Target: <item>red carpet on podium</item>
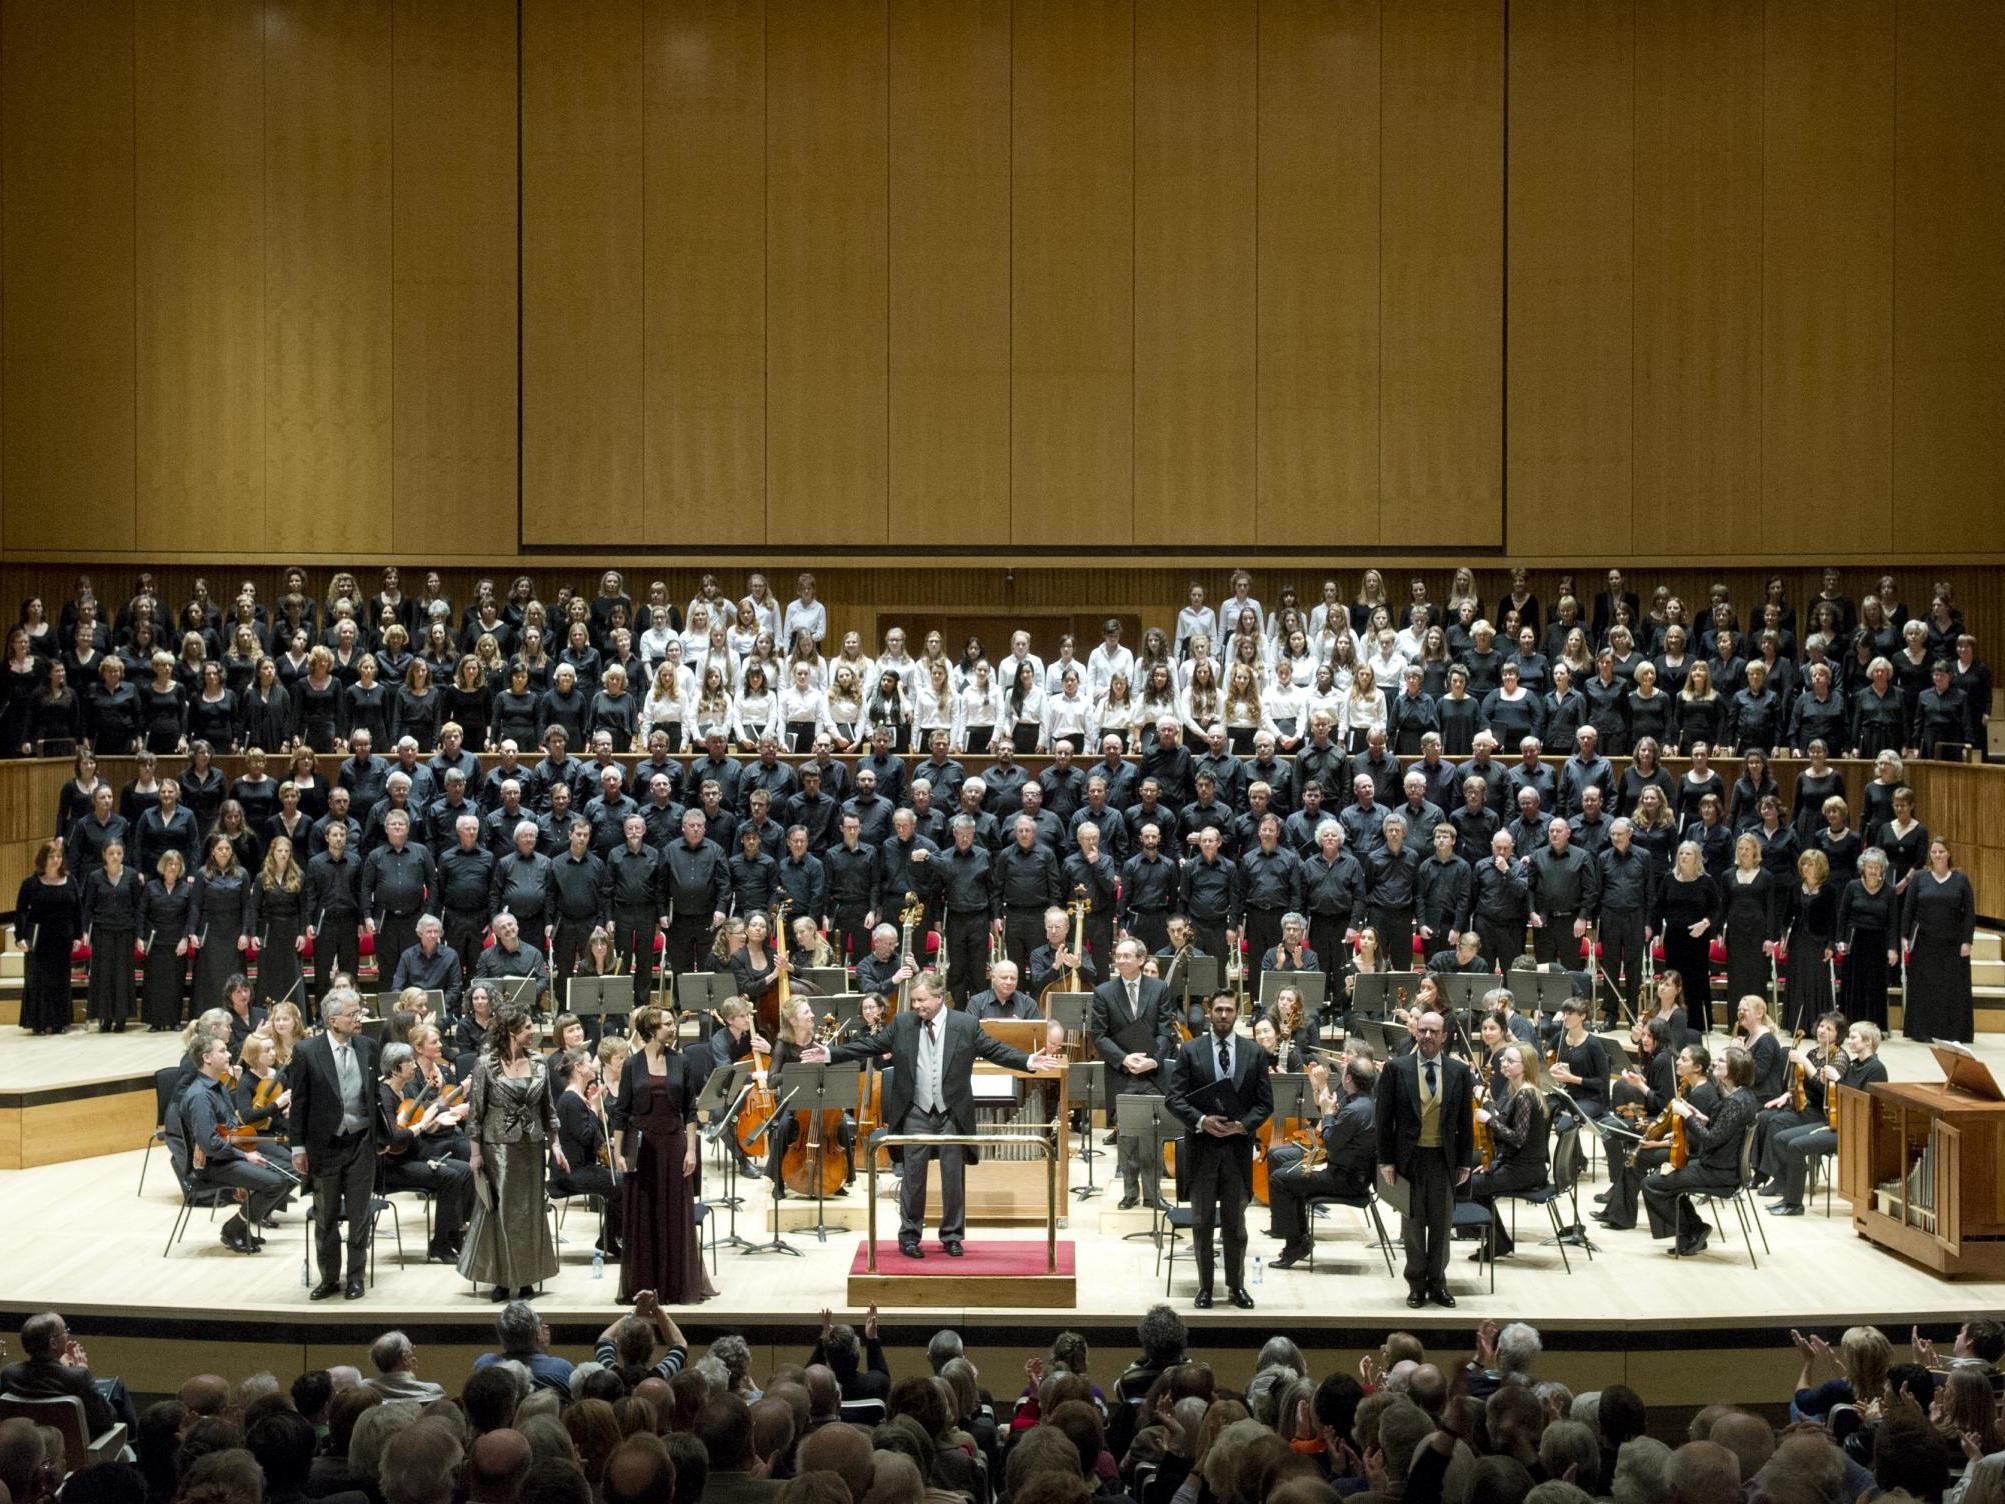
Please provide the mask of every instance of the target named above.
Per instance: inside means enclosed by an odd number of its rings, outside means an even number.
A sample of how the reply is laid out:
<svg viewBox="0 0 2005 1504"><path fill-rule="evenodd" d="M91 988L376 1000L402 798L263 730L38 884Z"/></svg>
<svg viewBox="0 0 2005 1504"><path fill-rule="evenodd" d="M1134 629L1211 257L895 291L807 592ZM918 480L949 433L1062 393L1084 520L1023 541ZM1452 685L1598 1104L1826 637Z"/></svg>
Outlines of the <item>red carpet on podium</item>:
<svg viewBox="0 0 2005 1504"><path fill-rule="evenodd" d="M926 1258L917 1261L902 1256L895 1240L877 1242L877 1272L881 1275L1003 1278L1047 1275L1046 1248L1044 1241L968 1239L964 1243L964 1257L950 1258L936 1239L921 1242ZM1075 1245L1062 1238L1056 1245L1057 1274L1069 1277L1075 1273ZM866 1273L866 1247L859 1241L852 1263L851 1275Z"/></svg>

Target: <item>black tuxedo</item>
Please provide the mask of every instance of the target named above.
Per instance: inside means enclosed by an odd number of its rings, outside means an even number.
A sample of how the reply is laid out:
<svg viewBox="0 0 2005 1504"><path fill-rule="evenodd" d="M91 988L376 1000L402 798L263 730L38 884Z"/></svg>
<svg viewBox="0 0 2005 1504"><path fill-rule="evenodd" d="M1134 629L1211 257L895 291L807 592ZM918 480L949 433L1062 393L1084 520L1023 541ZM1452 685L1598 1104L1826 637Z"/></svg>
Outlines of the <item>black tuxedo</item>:
<svg viewBox="0 0 2005 1504"><path fill-rule="evenodd" d="M831 1062L862 1061L890 1054L892 1067L883 1080L884 1122L896 1133L918 1132L971 1134L977 1129L972 1084L973 1064L978 1057L1015 1070L1029 1070L1029 1056L984 1032L971 1014L943 1008L933 1020L941 1029L940 1100L930 1112L914 1105L923 1024L916 1010L908 1007L875 1034L855 1037L830 1049ZM928 1164L937 1156L941 1165L942 1193L941 1240L958 1239L965 1233L964 1165L980 1158L975 1146L941 1146L907 1146L900 1192L900 1241L918 1238L924 1222Z"/></svg>
<svg viewBox="0 0 2005 1504"><path fill-rule="evenodd" d="M352 1044L362 1080L361 1128L343 1135L344 1105L331 1042L324 1032L305 1040L295 1052L286 1077L292 1096L289 1112L289 1137L296 1152L304 1151L308 1160L321 1279L324 1284L338 1283L341 1270L341 1233L338 1219L345 1214L348 1222L348 1279L357 1284L365 1277L370 1232L369 1203L374 1184L379 1117L377 1097L378 1045L365 1034L355 1034Z"/></svg>
<svg viewBox="0 0 2005 1504"><path fill-rule="evenodd" d="M1129 1009L1125 983L1117 976L1093 989L1090 1031L1095 1047L1106 1064L1108 1098L1118 1116L1118 1097L1123 1094L1165 1094L1168 1089L1168 1066L1174 1055L1173 1003L1166 982L1146 976L1138 978L1139 1010ZM1160 1198L1160 1157L1142 1154L1138 1138L1122 1137L1117 1144L1125 1197L1137 1195L1138 1177L1152 1203ZM1155 1071L1130 1076L1122 1067L1126 1056L1136 1053L1148 1055L1159 1063Z"/></svg>
<svg viewBox="0 0 2005 1504"><path fill-rule="evenodd" d="M1223 1223L1226 1283L1230 1289L1242 1289L1245 1234L1244 1209L1251 1197L1254 1135L1273 1113L1267 1054L1247 1036L1231 1040L1231 1076L1228 1084L1219 1073L1218 1038L1209 1030L1183 1044L1172 1069L1168 1092L1168 1108L1187 1127L1178 1158L1178 1175L1189 1191L1193 1207L1193 1237L1201 1291L1213 1288L1213 1223ZM1243 1126L1245 1133L1218 1138L1199 1129L1200 1119L1213 1110ZM1215 1109L1200 1106L1191 1095L1218 1082L1228 1085L1224 1101Z"/></svg>
<svg viewBox="0 0 2005 1504"><path fill-rule="evenodd" d="M1391 1167L1409 1183L1410 1210L1403 1220L1407 1283L1414 1289L1444 1286L1452 1223L1452 1210L1458 1173L1474 1166L1471 1110L1473 1077L1467 1065L1443 1052L1435 1058L1442 1069L1439 1085L1439 1148L1422 1147L1422 1059L1416 1052L1393 1059L1380 1072L1374 1100L1378 1164Z"/></svg>

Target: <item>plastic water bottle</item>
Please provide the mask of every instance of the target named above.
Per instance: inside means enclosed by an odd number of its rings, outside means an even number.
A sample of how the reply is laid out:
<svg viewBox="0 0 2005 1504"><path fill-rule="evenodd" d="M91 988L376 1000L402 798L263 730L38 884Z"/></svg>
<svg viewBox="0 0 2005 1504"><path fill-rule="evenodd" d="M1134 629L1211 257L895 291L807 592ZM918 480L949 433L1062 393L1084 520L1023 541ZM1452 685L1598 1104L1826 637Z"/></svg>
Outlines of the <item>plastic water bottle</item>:
<svg viewBox="0 0 2005 1504"><path fill-rule="evenodd" d="M602 1280L604 1275L604 1252L600 1249L595 1249L593 1254L592 1269L592 1279L597 1280Z"/></svg>
<svg viewBox="0 0 2005 1504"><path fill-rule="evenodd" d="M1256 1254L1253 1259L1253 1274L1252 1283L1257 1286L1264 1283L1264 1256Z"/></svg>

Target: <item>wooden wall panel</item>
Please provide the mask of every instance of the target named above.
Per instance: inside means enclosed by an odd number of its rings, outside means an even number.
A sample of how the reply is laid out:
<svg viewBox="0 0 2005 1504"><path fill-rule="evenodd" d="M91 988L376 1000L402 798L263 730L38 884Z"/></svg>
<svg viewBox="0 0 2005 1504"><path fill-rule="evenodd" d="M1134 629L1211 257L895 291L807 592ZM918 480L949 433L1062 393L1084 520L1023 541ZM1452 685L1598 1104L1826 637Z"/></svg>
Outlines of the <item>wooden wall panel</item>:
<svg viewBox="0 0 2005 1504"><path fill-rule="evenodd" d="M1511 545L1536 553L1563 551L1591 532L1598 545L1619 552L1631 548L1634 207L1634 32L1630 0L1515 0L1510 28L1508 464Z"/></svg>
<svg viewBox="0 0 2005 1504"><path fill-rule="evenodd" d="M1764 10L1763 482L1761 539L1766 547L1800 546L1807 535L1823 539L1828 551L1857 553L1884 549L1890 541L1892 474L1894 0L1857 0L1836 7L1819 0L1767 0Z"/></svg>
<svg viewBox="0 0 2005 1504"><path fill-rule="evenodd" d="M1262 0L1259 13L1257 467L1254 537L1262 544L1316 543L1330 547L1372 546L1379 541L1380 15L1378 0Z"/></svg>
<svg viewBox="0 0 2005 1504"><path fill-rule="evenodd" d="M262 0L138 0L134 36L136 339L136 544L143 549L217 548L266 538L264 37Z"/></svg>
<svg viewBox="0 0 2005 1504"><path fill-rule="evenodd" d="M1753 542L1759 533L1762 438L1762 7L1758 0L1635 0L1634 456L1631 542L1638 552L1674 551L1686 545L1696 521Z"/></svg>
<svg viewBox="0 0 2005 1504"><path fill-rule="evenodd" d="M480 0L395 0L394 60L393 353L393 536L398 548L450 549L473 537L508 538L515 530L517 375L516 20L513 9Z"/></svg>
<svg viewBox="0 0 2005 1504"><path fill-rule="evenodd" d="M944 543L1007 545L1010 537L1010 277L1010 0L890 0L889 530L899 544Z"/></svg>
<svg viewBox="0 0 2005 1504"><path fill-rule="evenodd" d="M1135 9L1134 270L1134 501L1137 536L1199 543L1229 536L1254 507L1256 459L1258 0L1158 0Z"/></svg>
<svg viewBox="0 0 2005 1504"><path fill-rule="evenodd" d="M1900 6L1894 286L1894 477L1897 546L1923 536L1943 539L1974 538L2005 522L2005 424L2005 237L2005 9L1989 0L1929 0Z"/></svg>
<svg viewBox="0 0 2005 1504"><path fill-rule="evenodd" d="M1381 390L1380 543L1390 546L1496 547L1502 544L1504 21L1502 0L1405 0L1382 9Z"/></svg>
<svg viewBox="0 0 2005 1504"><path fill-rule="evenodd" d="M885 542L888 524L888 135L887 18L883 0L769 0L767 141L768 421L767 537L778 542L868 544Z"/></svg>
<svg viewBox="0 0 2005 1504"><path fill-rule="evenodd" d="M5 333L0 379L7 392L0 446L11 495L5 542L10 549L133 548L135 479L133 0L75 0L62 4L11 4L0 8L0 52L6 75L0 99L0 327Z"/></svg>
<svg viewBox="0 0 2005 1504"><path fill-rule="evenodd" d="M602 542L638 536L643 476L644 385L642 0L521 0L521 475L522 543Z"/></svg>
<svg viewBox="0 0 2005 1504"><path fill-rule="evenodd" d="M1012 543L1030 546L1128 544L1136 537L1134 506L1134 133L1133 12L1130 0L1018 0L1013 9L1012 300Z"/></svg>
<svg viewBox="0 0 2005 1504"><path fill-rule="evenodd" d="M765 9L757 0L646 0L645 104L645 470L641 536L650 544L763 538L766 477L766 146Z"/></svg>
<svg viewBox="0 0 2005 1504"><path fill-rule="evenodd" d="M315 551L385 547L392 539L392 300L391 7L388 0L268 0L265 13L266 294L265 355L267 546Z"/></svg>

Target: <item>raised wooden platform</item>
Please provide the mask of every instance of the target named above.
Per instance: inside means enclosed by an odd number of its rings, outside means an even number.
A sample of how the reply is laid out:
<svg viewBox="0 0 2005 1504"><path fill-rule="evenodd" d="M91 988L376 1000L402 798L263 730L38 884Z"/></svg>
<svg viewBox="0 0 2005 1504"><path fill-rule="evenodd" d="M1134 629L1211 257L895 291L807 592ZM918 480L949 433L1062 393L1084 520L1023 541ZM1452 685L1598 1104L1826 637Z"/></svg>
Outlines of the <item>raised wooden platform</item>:
<svg viewBox="0 0 2005 1504"><path fill-rule="evenodd" d="M877 1243L875 1272L866 1267L869 1249L860 1242L855 1249L847 1283L848 1304L855 1306L961 1309L1000 1306L1071 1311L1077 1304L1077 1249L1070 1239L1057 1242L1054 1259L1047 1259L1046 1242L982 1236L966 1243L962 1258L950 1257L938 1240L926 1240L920 1245L924 1258L915 1261L901 1254L896 1238Z"/></svg>

